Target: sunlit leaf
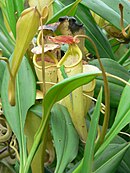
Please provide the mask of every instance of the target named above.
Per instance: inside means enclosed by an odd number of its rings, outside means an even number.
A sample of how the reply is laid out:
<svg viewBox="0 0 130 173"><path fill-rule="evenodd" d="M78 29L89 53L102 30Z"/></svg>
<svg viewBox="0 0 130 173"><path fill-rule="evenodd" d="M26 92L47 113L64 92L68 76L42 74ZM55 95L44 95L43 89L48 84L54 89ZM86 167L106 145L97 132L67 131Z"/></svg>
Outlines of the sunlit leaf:
<svg viewBox="0 0 130 173"><path fill-rule="evenodd" d="M77 0L73 2L73 3L66 6L56 13L49 21L49 23L53 23L58 21L61 16L74 16L77 9L77 6L81 0Z"/></svg>
<svg viewBox="0 0 130 173"><path fill-rule="evenodd" d="M11 78L10 79L9 84L9 88L8 97L11 105L15 105L15 80L17 72L23 57L26 51L27 50L30 43L36 33L37 30L39 26L40 16L36 8L37 7L30 7L22 12L22 14L17 23L16 36L16 43L14 51L13 56L11 63L11 72L13 77Z"/></svg>
<svg viewBox="0 0 130 173"><path fill-rule="evenodd" d="M25 53L29 45L29 44L33 38L36 33L37 29L38 29L39 25L40 16L36 8L33 7L25 10L24 10L22 14L17 23L16 43L15 49L14 52L11 67L13 77L14 76L16 76L17 71L21 61L22 61L23 56Z"/></svg>

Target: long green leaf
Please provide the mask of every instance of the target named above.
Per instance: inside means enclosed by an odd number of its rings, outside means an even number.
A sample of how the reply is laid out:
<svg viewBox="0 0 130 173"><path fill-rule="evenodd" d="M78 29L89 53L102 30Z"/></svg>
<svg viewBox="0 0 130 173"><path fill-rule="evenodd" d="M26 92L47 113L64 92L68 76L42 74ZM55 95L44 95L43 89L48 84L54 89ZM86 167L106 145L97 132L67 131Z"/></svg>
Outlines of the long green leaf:
<svg viewBox="0 0 130 173"><path fill-rule="evenodd" d="M81 172L84 173L88 173L92 172L93 159L94 153L95 144L95 140L97 132L98 121L99 119L101 106L102 96L102 88L101 90L98 97L94 112L91 120L90 127L87 140L86 143L85 152L84 156L83 161Z"/></svg>
<svg viewBox="0 0 130 173"><path fill-rule="evenodd" d="M125 26L129 26L128 25L130 22L130 12L129 14L130 5L129 1L123 0L122 1L118 0L113 1L103 0L83 0L84 3L91 9L105 19L111 23L115 26L120 29L120 18L119 3L121 3L124 7L124 22Z"/></svg>
<svg viewBox="0 0 130 173"><path fill-rule="evenodd" d="M3 56L5 56L10 57L13 51L14 47L13 45L4 34L0 29L0 47L2 50Z"/></svg>
<svg viewBox="0 0 130 173"><path fill-rule="evenodd" d="M14 37L16 37L16 22L15 9L13 0L6 0L5 2L6 6L5 7L7 14L6 18L7 16L7 20L9 24Z"/></svg>
<svg viewBox="0 0 130 173"><path fill-rule="evenodd" d="M59 173L63 172L67 165L76 157L78 150L79 138L77 133L72 123L68 110L63 106L59 104L55 104L52 109L51 114L51 122L52 132L54 140L55 150L56 148L57 164L55 169L55 173Z"/></svg>
<svg viewBox="0 0 130 173"><path fill-rule="evenodd" d="M0 9L0 49L2 49L2 56L5 56L9 58L11 55L13 51L14 47L14 41L9 34L5 26L2 12Z"/></svg>
<svg viewBox="0 0 130 173"><path fill-rule="evenodd" d="M65 15L74 16L77 9L77 7L78 3L82 0L78 0L74 1L71 5L70 3L68 6L66 6L63 8L52 17L53 18L49 20L48 23L50 23L57 22L61 16L67 16Z"/></svg>
<svg viewBox="0 0 130 173"><path fill-rule="evenodd" d="M54 0L53 6L54 14L58 13L64 6L57 0L55 2Z"/></svg>
<svg viewBox="0 0 130 173"><path fill-rule="evenodd" d="M26 58L24 58L21 65L17 75L16 84L16 105L12 107L9 102L8 99L8 90L9 74L7 68L6 68L3 79L2 86L1 94L3 110L4 110L4 114L6 118L9 123L12 130L16 136L19 144L20 150L20 156L21 166L24 166L26 159L26 140L24 134L24 125L26 117L27 112L30 107L34 104L35 100L35 81L33 73L29 64Z"/></svg>
<svg viewBox="0 0 130 173"><path fill-rule="evenodd" d="M129 148L125 154L117 170L118 172L119 173L126 173L130 172L130 166L129 162L130 154L130 146Z"/></svg>
<svg viewBox="0 0 130 173"><path fill-rule="evenodd" d="M24 2L22 0L18 1L19 0L14 0L15 10L16 12L17 10L17 15L19 18L21 14L24 9Z"/></svg>
<svg viewBox="0 0 130 173"><path fill-rule="evenodd" d="M112 60L107 58L102 58L104 59L101 59L103 65L106 72L119 77L127 81L130 79L130 75L128 71L122 66L115 61ZM110 90L110 101L111 107L117 108L121 97L121 95L125 86L126 85L122 82L118 80L112 78L108 78ZM99 91L101 86L103 86L103 80L100 76L97 80L96 84L95 93L95 97L97 97ZM100 66L97 60L94 60L89 63L92 65L94 65L100 68Z"/></svg>
<svg viewBox="0 0 130 173"><path fill-rule="evenodd" d="M98 158L103 151L109 144L118 133L129 123L130 123L130 86L126 86L123 91L119 105L116 117L114 122L111 128L107 134L104 142L97 152L95 156L95 158Z"/></svg>
<svg viewBox="0 0 130 173"><path fill-rule="evenodd" d="M6 26L5 25L3 16L2 11L1 9L0 11L0 30L5 36L8 40L9 43L8 44L10 43L11 44L15 45L14 44L14 40L13 39L7 30Z"/></svg>
<svg viewBox="0 0 130 173"><path fill-rule="evenodd" d="M94 167L94 173L103 173L108 172L115 173L115 170L116 172L118 166L127 150L130 146L130 142L129 144L125 143L121 144L110 144L104 151L100 157L95 160Z"/></svg>
<svg viewBox="0 0 130 173"><path fill-rule="evenodd" d="M52 87L50 89L45 96L43 101L44 113L44 117L42 117L42 121L40 126L35 137L35 140L32 147L30 154L26 163L25 170L25 172L23 173L27 173L29 168L29 166L33 158L35 153L38 148L40 141L41 143L42 137L44 138L46 130L46 128L48 124L49 117L52 106L57 102L66 96L70 93L75 89L82 85L89 83L91 81L99 75L101 75L101 72L96 71L92 73L86 73L76 75L72 77L69 77L58 83Z"/></svg>
<svg viewBox="0 0 130 173"><path fill-rule="evenodd" d="M101 58L108 58L115 59L114 56L114 55L111 48L109 43L104 35L101 31L97 26L95 22L91 16L89 11L87 7L83 4L79 4L79 9L76 10L81 12L79 13L77 13L76 16L80 21L81 22L83 23L86 30L86 35L87 35L93 40L97 47ZM87 47L89 51L94 52L94 51L91 45L87 40L86 42L86 47Z"/></svg>

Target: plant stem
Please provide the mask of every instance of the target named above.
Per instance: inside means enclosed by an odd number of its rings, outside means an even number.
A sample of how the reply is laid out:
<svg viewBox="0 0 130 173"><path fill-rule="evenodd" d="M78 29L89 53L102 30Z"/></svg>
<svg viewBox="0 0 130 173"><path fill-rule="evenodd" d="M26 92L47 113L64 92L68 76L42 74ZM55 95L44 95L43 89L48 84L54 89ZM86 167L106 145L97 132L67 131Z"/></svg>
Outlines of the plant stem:
<svg viewBox="0 0 130 173"><path fill-rule="evenodd" d="M122 65L129 57L130 55L130 47L125 54L119 59L118 63Z"/></svg>
<svg viewBox="0 0 130 173"><path fill-rule="evenodd" d="M0 60L2 60L6 62L7 63L7 67L10 75L10 78L13 80L14 77L13 77L10 66L8 58L4 57L0 57Z"/></svg>
<svg viewBox="0 0 130 173"><path fill-rule="evenodd" d="M106 76L111 77L120 81L129 86L130 86L130 83L123 79L117 76L113 75L109 73L106 73Z"/></svg>
<svg viewBox="0 0 130 173"><path fill-rule="evenodd" d="M46 92L45 79L45 67L44 54L44 44L43 33L43 29L41 30L41 34L42 48L42 52L41 56L42 62L42 73L43 87L43 99L44 97ZM40 21L41 23L41 28L43 24L42 23L42 17Z"/></svg>

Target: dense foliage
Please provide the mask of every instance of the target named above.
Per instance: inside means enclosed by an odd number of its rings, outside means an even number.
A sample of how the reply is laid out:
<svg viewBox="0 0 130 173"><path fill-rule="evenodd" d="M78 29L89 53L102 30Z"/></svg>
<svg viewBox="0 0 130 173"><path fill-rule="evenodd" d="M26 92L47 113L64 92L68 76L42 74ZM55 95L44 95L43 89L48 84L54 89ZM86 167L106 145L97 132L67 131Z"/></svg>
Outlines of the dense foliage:
<svg viewBox="0 0 130 173"><path fill-rule="evenodd" d="M95 0L45 0L19 0L0 0L0 172L5 173L43 173L41 172L68 173L130 173L130 167L129 161L130 155L130 85L130 42L130 15L129 11L130 7L130 2L127 0L117 1Z"/></svg>

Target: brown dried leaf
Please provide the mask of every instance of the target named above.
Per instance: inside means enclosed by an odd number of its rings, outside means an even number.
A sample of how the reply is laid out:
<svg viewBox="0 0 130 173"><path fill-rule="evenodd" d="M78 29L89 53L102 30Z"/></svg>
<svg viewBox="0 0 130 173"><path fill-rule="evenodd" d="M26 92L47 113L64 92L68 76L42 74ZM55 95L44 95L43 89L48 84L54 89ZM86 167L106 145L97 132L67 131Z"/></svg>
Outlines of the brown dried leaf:
<svg viewBox="0 0 130 173"><path fill-rule="evenodd" d="M52 51L61 47L60 46L59 44L45 44L44 47L44 53L46 53L48 51ZM37 54L41 54L42 52L42 46L38 45L40 46L34 47L31 51L32 53Z"/></svg>

